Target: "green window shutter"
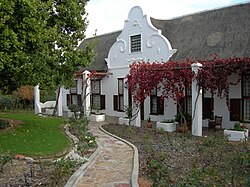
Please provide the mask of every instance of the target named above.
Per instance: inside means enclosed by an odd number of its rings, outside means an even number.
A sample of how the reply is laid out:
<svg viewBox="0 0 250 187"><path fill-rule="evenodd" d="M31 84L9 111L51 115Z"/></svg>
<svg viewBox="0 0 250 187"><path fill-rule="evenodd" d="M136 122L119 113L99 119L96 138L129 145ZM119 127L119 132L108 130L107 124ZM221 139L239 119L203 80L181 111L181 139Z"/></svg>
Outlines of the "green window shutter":
<svg viewBox="0 0 250 187"><path fill-rule="evenodd" d="M161 97L157 97L157 109L158 115L164 115L164 99L161 99Z"/></svg>
<svg viewBox="0 0 250 187"><path fill-rule="evenodd" d="M69 94L67 94L67 106L71 105L71 95Z"/></svg>
<svg viewBox="0 0 250 187"><path fill-rule="evenodd" d="M101 110L105 110L105 95L101 95L101 100L100 98L101 103L100 104L100 108Z"/></svg>
<svg viewBox="0 0 250 187"><path fill-rule="evenodd" d="M113 95L113 109L116 111L118 111L118 95Z"/></svg>
<svg viewBox="0 0 250 187"><path fill-rule="evenodd" d="M82 106L82 102L81 95L77 95L77 104L78 106Z"/></svg>
<svg viewBox="0 0 250 187"><path fill-rule="evenodd" d="M212 115L213 117L213 107L214 99L212 98L203 98L202 104L203 108L202 106L203 119L210 119L211 117Z"/></svg>
<svg viewBox="0 0 250 187"><path fill-rule="evenodd" d="M230 99L230 121L240 121L241 111L241 99Z"/></svg>

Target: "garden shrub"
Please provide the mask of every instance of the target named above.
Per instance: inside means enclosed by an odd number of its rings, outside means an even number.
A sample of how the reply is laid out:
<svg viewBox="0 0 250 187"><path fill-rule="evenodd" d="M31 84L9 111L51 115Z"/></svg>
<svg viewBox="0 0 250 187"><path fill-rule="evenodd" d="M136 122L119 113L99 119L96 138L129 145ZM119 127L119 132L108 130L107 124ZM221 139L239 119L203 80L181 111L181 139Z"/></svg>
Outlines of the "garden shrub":
<svg viewBox="0 0 250 187"><path fill-rule="evenodd" d="M12 96L4 95L0 95L0 110L11 109L12 104L12 100L14 100L10 97Z"/></svg>
<svg viewBox="0 0 250 187"><path fill-rule="evenodd" d="M80 162L75 160L61 159L60 159L53 163L54 167L51 177L52 177L51 181L49 185L50 186L64 186L64 185L66 181L69 177L74 172L75 168L80 166L85 162Z"/></svg>
<svg viewBox="0 0 250 187"><path fill-rule="evenodd" d="M8 120L0 119L0 129L4 129L11 126L10 125L10 124Z"/></svg>
<svg viewBox="0 0 250 187"><path fill-rule="evenodd" d="M80 106L79 106L75 104L72 104L68 106L68 109L72 112L74 113L74 118L77 118L77 116L78 118L77 113L80 112Z"/></svg>
<svg viewBox="0 0 250 187"><path fill-rule="evenodd" d="M88 133L88 128L89 120L85 117L83 118L71 118L69 122L70 124L70 132L79 139L79 141L77 145L77 151L81 156L85 156L85 152L92 148L96 146L96 141L94 136L89 132ZM83 160L81 161L77 160L61 159L60 159L53 163L53 164L55 168L52 173L51 175L52 177L51 182L48 186L62 186L66 183L65 179L68 179L70 175L74 172L76 168L80 167L85 161Z"/></svg>
<svg viewBox="0 0 250 187"><path fill-rule="evenodd" d="M84 118L74 119L76 118L71 119L70 122L71 125L70 128L71 133L73 134L79 139L78 150L81 154L85 154L83 153L90 148L92 148L96 146L96 140L94 136L89 132L88 131L88 127L89 121L85 116Z"/></svg>
<svg viewBox="0 0 250 187"><path fill-rule="evenodd" d="M87 143L89 147L94 147L96 145L96 141L95 136L94 137L91 133L87 132L85 136L85 140Z"/></svg>
<svg viewBox="0 0 250 187"><path fill-rule="evenodd" d="M225 138L218 133L195 140L195 145L196 149L195 154L196 154L196 158L193 163L192 167L189 172L180 186L242 186L248 186L250 182L249 176L249 147L242 144L237 145L238 149L234 149L236 145L229 144Z"/></svg>
<svg viewBox="0 0 250 187"><path fill-rule="evenodd" d="M167 166L163 164L165 160L166 158L167 160L167 155L164 153L159 153L154 152L154 153L150 159L148 161L148 171L150 174L153 181L153 187L163 187L170 182L170 177L169 170Z"/></svg>
<svg viewBox="0 0 250 187"><path fill-rule="evenodd" d="M236 173L241 180L242 184L246 186L250 186L250 179L249 175L250 171L250 149L248 141L244 140L242 144L243 145L243 149L241 151L237 156L234 163L237 166L237 170L240 171Z"/></svg>
<svg viewBox="0 0 250 187"><path fill-rule="evenodd" d="M89 121L85 116L84 118L80 118L78 119L72 118L70 119L71 129L74 129L74 132L77 133L76 136L81 138L81 135L86 135L84 134L88 131L88 127Z"/></svg>

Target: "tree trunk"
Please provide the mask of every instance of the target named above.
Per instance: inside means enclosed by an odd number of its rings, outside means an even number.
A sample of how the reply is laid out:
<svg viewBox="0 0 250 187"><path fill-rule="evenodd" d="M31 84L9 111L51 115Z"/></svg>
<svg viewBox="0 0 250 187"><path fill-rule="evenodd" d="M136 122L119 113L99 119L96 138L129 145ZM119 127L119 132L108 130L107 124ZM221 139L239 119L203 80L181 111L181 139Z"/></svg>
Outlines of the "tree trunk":
<svg viewBox="0 0 250 187"><path fill-rule="evenodd" d="M59 98L60 94L60 90L61 88L59 85L56 99L56 102L52 116L55 116L57 109Z"/></svg>
<svg viewBox="0 0 250 187"><path fill-rule="evenodd" d="M81 100L80 113L80 117L81 119L84 115L84 102L87 96L86 97L86 92L88 85L87 86L87 81L82 81L82 85L81 96ZM84 83L86 83L86 86L84 86Z"/></svg>

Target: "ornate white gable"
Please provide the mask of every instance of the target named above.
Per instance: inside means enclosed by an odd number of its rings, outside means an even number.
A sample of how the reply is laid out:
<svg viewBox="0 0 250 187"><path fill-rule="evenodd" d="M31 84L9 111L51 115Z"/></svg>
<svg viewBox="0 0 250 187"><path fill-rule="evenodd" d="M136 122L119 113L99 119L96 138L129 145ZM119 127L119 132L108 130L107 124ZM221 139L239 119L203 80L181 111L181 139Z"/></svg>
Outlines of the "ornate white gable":
<svg viewBox="0 0 250 187"><path fill-rule="evenodd" d="M118 68L127 68L133 61L140 60L148 61L152 62L156 61L160 62L164 62L168 61L171 56L176 52L176 49L172 49L169 40L161 34L161 30L156 29L151 23L150 18L143 14L142 9L138 6L134 6L130 11L128 15L128 19L124 23L124 27L121 33L117 38L116 41L110 49L107 60L106 58L109 69ZM139 50L135 52L131 52L131 41L133 36L139 38L140 45Z"/></svg>

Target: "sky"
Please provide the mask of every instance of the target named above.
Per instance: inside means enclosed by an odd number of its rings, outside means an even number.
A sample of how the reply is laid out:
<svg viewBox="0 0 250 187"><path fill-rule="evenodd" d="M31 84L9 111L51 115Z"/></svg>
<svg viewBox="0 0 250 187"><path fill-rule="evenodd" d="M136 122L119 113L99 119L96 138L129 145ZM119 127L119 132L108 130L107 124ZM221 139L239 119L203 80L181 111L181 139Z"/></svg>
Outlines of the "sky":
<svg viewBox="0 0 250 187"><path fill-rule="evenodd" d="M127 18L128 14L130 10L133 6L139 6L143 9L143 14L158 19L171 19L185 15L208 10L215 9L242 3L250 2L249 0L152 0L154 1L148 0L89 0L86 6L87 18L89 24L85 33L87 37L92 37L95 32L99 35L116 31L123 30L124 22Z"/></svg>

